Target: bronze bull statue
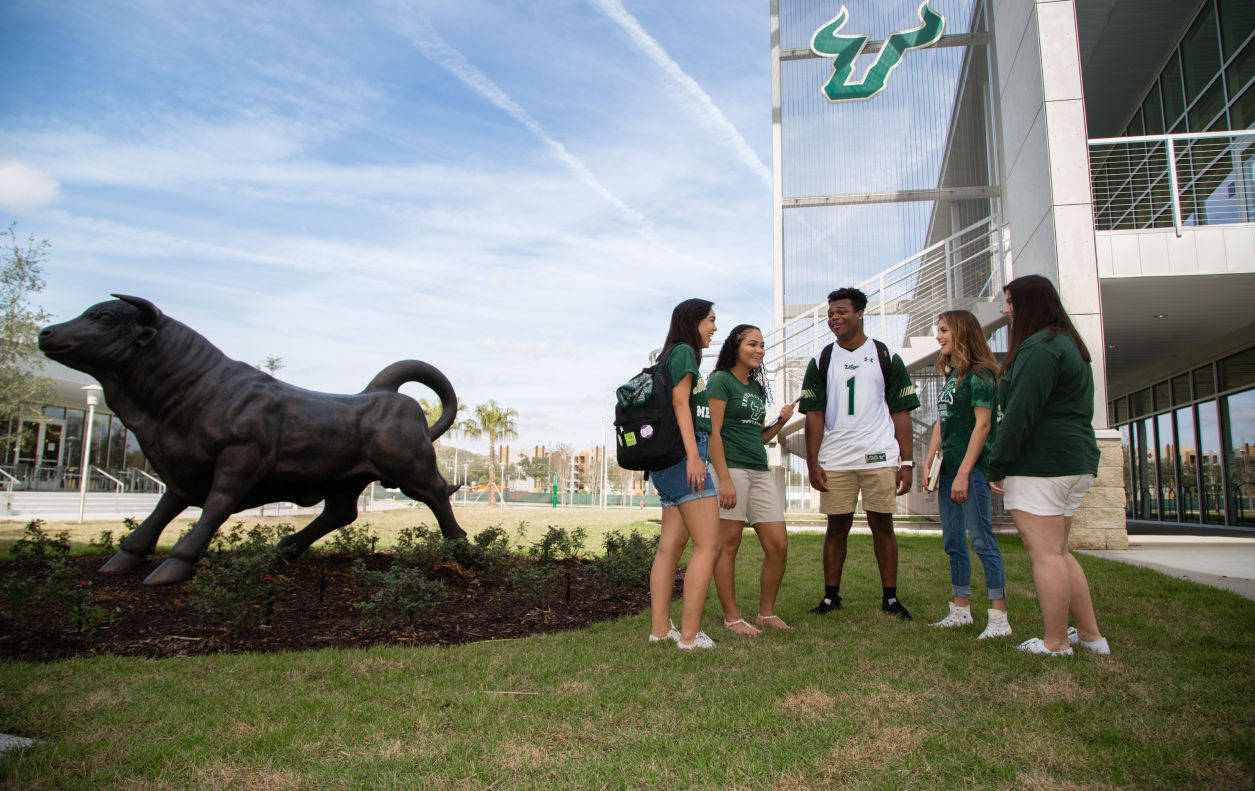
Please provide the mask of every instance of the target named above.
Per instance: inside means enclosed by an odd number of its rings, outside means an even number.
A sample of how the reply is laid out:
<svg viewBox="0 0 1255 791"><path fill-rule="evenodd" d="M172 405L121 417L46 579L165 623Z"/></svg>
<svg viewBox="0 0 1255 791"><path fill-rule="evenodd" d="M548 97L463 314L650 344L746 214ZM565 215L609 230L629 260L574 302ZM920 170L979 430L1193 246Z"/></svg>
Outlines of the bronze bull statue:
<svg viewBox="0 0 1255 791"><path fill-rule="evenodd" d="M95 304L75 319L42 329L38 346L49 358L90 375L101 383L107 405L135 435L146 457L168 488L151 514L120 543L120 550L100 570L117 573L133 570L151 554L163 529L189 505L204 509L193 528L175 544L168 558L143 581L151 586L188 580L217 529L235 512L281 500L307 506L325 501L323 510L306 528L285 538L280 546L288 556L297 556L322 536L355 520L358 496L374 480L428 505L446 538L465 538L448 501L454 491L438 471L432 441L449 429L457 413L457 398L449 381L433 366L412 359L385 367L358 395L339 395L310 391L284 383L245 363L231 360L199 333L160 312L149 300L116 294L117 300ZM404 382L418 382L435 391L442 405L441 417L430 428L418 402L396 391Z"/></svg>

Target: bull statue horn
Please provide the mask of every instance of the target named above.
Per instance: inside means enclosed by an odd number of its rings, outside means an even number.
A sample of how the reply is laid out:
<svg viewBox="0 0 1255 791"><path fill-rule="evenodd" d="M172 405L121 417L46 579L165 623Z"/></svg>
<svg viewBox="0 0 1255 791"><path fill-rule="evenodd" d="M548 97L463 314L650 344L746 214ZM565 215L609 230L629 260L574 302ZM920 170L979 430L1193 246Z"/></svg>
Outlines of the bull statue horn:
<svg viewBox="0 0 1255 791"><path fill-rule="evenodd" d="M154 326L159 323L162 317L161 311L151 302L143 298L115 293L110 295L133 306L140 311L139 322L142 326Z"/></svg>

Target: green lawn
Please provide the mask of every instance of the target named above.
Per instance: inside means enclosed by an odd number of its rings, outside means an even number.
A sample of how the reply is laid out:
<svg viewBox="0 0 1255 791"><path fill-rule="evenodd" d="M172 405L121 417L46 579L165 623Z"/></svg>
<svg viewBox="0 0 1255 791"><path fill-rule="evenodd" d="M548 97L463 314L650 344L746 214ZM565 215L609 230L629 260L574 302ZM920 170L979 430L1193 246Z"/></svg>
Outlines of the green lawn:
<svg viewBox="0 0 1255 791"><path fill-rule="evenodd" d="M160 660L96 658L48 665L0 664L0 731L35 736L41 743L0 759L0 787L28 789L339 789L343 788L486 789L948 789L1235 789L1255 786L1255 602L1118 563L1083 556L1113 657L1042 658L1014 652L1015 641L1041 633L1025 554L1016 539L1004 537L1013 639L977 644L974 629L941 632L925 625L943 615L948 594L947 563L938 537L902 537L902 598L918 617L906 624L882 616L869 537L853 537L844 590L846 610L823 619L805 613L819 595L819 535L798 535L794 539L779 612L796 627L789 633L735 639L722 629L712 595L704 628L720 643L715 651L686 653L645 643L648 619L643 615L580 632L451 648L399 648ZM757 546L747 534L740 567L743 610L755 613Z"/></svg>

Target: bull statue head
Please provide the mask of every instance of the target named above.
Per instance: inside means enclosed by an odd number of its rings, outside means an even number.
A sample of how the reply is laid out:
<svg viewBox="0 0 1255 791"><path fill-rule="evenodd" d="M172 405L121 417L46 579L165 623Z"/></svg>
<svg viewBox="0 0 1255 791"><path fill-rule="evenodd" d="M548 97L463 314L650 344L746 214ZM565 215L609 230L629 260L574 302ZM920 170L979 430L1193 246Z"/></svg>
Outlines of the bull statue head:
<svg viewBox="0 0 1255 791"><path fill-rule="evenodd" d="M154 304L142 298L114 293L116 300L99 303L90 307L79 316L69 321L45 327L39 334L38 345L42 352L51 359L99 378L101 373L115 368L133 355L137 347L148 346L156 336L164 316Z"/></svg>

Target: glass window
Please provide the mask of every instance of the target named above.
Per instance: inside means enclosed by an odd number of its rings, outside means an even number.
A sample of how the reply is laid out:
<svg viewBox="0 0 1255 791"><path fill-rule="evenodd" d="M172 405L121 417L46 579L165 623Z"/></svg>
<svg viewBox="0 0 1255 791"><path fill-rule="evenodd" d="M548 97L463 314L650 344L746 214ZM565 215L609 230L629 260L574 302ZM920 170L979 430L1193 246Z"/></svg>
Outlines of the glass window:
<svg viewBox="0 0 1255 791"><path fill-rule="evenodd" d="M118 417L111 418L108 457L108 468L112 470L119 469L125 466L124 458L125 454L126 430Z"/></svg>
<svg viewBox="0 0 1255 791"><path fill-rule="evenodd" d="M1189 130L1197 132L1207 130L1212 124L1218 113L1222 112L1226 103L1223 89L1222 80L1217 80L1211 87L1206 90L1190 109L1188 113Z"/></svg>
<svg viewBox="0 0 1255 791"><path fill-rule="evenodd" d="M1195 397L1200 398L1205 398L1215 394L1216 391L1214 379L1214 372L1211 366L1209 365L1196 369L1193 373Z"/></svg>
<svg viewBox="0 0 1255 791"><path fill-rule="evenodd" d="M89 462L91 466L103 468L107 466L108 437L110 416L95 412L92 422L91 449Z"/></svg>
<svg viewBox="0 0 1255 791"><path fill-rule="evenodd" d="M1234 524L1255 525L1255 390L1250 390L1226 397L1229 433L1228 454L1229 489L1232 497Z"/></svg>
<svg viewBox="0 0 1255 791"><path fill-rule="evenodd" d="M1255 85L1242 93L1230 108L1230 114L1233 129L1247 129L1255 126Z"/></svg>
<svg viewBox="0 0 1255 791"><path fill-rule="evenodd" d="M1158 491L1159 507L1159 517L1164 520L1176 521L1177 517L1176 451L1173 433L1171 414L1162 414L1155 418L1158 447L1157 458L1159 469L1159 487Z"/></svg>
<svg viewBox="0 0 1255 791"><path fill-rule="evenodd" d="M1154 410L1158 411L1166 409L1171 406L1171 399L1169 393L1169 385L1167 381L1156 384L1153 388L1154 398Z"/></svg>
<svg viewBox="0 0 1255 791"><path fill-rule="evenodd" d="M1184 111L1185 105L1183 90L1183 81L1179 53L1174 51L1163 71L1160 80L1160 84L1164 117L1169 125L1174 124Z"/></svg>
<svg viewBox="0 0 1255 791"><path fill-rule="evenodd" d="M1135 508L1140 519L1153 519L1158 518L1156 474L1153 445L1153 429L1148 429L1148 422L1144 419L1132 424L1137 463L1135 473L1137 484Z"/></svg>
<svg viewBox="0 0 1255 791"><path fill-rule="evenodd" d="M1199 95L1207 84L1220 70L1221 60L1215 10L1209 3L1205 11L1201 13L1184 37L1180 47L1183 67L1186 95L1190 100Z"/></svg>
<svg viewBox="0 0 1255 791"><path fill-rule="evenodd" d="M68 409L66 418L65 449L64 463L71 468L81 468L82 462L82 435L85 419L85 414L84 410Z"/></svg>
<svg viewBox="0 0 1255 791"><path fill-rule="evenodd" d="M1121 424L1127 422L1130 416L1127 403L1127 399L1121 398L1116 400L1115 405L1116 424Z"/></svg>
<svg viewBox="0 0 1255 791"><path fill-rule="evenodd" d="M1198 522L1200 514L1197 477L1198 471L1198 454L1194 428L1193 407L1186 407L1176 411L1176 423L1178 443L1177 453L1179 518L1183 521Z"/></svg>
<svg viewBox="0 0 1255 791"><path fill-rule="evenodd" d="M1171 383L1172 391L1172 396L1174 405L1189 403L1191 399L1189 379L1189 375L1185 374L1180 376L1174 377Z"/></svg>
<svg viewBox="0 0 1255 791"><path fill-rule="evenodd" d="M1127 136L1138 136L1144 134L1144 129L1140 107L1130 120L1127 126Z"/></svg>
<svg viewBox="0 0 1255 791"><path fill-rule="evenodd" d="M1132 445L1132 426L1123 426L1120 430L1122 442L1123 465L1126 518L1132 518L1134 514L1134 502L1133 498L1136 487L1134 479L1134 469L1135 451Z"/></svg>
<svg viewBox="0 0 1255 791"><path fill-rule="evenodd" d="M1200 496L1203 512L1203 521L1210 523L1224 524L1225 519L1225 489L1222 472L1219 422L1216 401L1198 405L1198 424L1200 444L1201 489Z"/></svg>
<svg viewBox="0 0 1255 791"><path fill-rule="evenodd" d="M1230 99L1242 92L1248 82L1255 73L1255 43L1251 43L1244 47L1242 51L1227 68L1226 73L1227 91Z"/></svg>
<svg viewBox="0 0 1255 791"><path fill-rule="evenodd" d="M1130 397L1132 413L1133 416L1138 417L1144 416L1148 414L1152 411L1151 407L1150 390L1146 389L1135 393Z"/></svg>
<svg viewBox="0 0 1255 791"><path fill-rule="evenodd" d="M1225 390L1255 384L1255 346L1244 351L1221 360L1219 364L1221 384L1221 388Z"/></svg>
<svg viewBox="0 0 1255 791"><path fill-rule="evenodd" d="M45 418L59 420L65 419L66 410L64 407L46 406L42 410Z"/></svg>
<svg viewBox="0 0 1255 791"><path fill-rule="evenodd" d="M1142 105L1142 115L1146 134L1161 134L1164 130L1161 102L1158 83L1154 83Z"/></svg>
<svg viewBox="0 0 1255 791"><path fill-rule="evenodd" d="M1248 0L1219 0L1220 22L1220 27L1225 56L1229 57L1247 38L1255 27L1255 4Z"/></svg>

